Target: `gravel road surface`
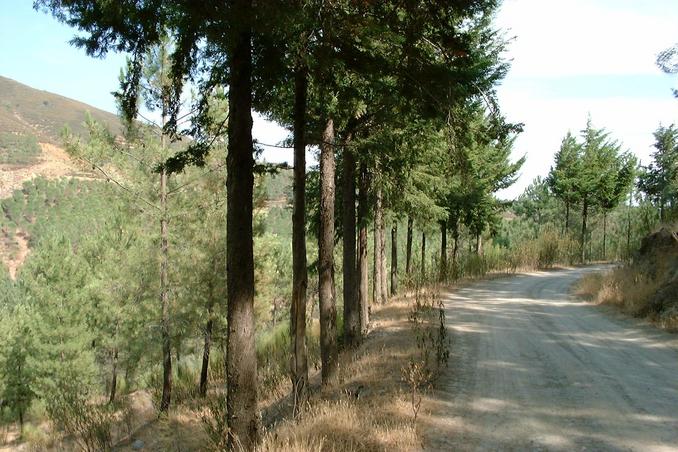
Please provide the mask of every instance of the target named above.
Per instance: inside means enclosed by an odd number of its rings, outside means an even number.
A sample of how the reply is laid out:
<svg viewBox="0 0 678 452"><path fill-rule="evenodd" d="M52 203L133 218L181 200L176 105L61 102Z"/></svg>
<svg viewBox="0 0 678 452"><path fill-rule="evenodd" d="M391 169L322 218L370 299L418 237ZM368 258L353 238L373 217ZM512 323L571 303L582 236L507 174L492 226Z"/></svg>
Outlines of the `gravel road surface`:
<svg viewBox="0 0 678 452"><path fill-rule="evenodd" d="M678 451L678 344L675 337L636 320L580 300L570 294L571 285L587 272L604 270L603 266L527 274L476 283L445 295L447 320L452 340L452 353L449 366L432 397L433 413L421 419L428 450L551 450L555 451L590 450Z"/></svg>

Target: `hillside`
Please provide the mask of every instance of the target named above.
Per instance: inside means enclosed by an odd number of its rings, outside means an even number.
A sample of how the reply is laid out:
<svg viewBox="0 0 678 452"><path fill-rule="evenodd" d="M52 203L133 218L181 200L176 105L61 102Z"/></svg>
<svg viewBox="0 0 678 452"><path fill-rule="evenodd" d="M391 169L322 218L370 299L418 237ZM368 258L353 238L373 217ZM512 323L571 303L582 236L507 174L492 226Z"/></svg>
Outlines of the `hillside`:
<svg viewBox="0 0 678 452"><path fill-rule="evenodd" d="M0 76L0 132L35 136L38 142L60 145L60 133L64 126L68 126L74 134L81 134L85 132L83 124L85 115L88 111L95 120L108 125L113 132L119 132L121 125L116 115L69 98L45 91L32 88L8 78Z"/></svg>
<svg viewBox="0 0 678 452"><path fill-rule="evenodd" d="M96 120L107 125L115 133L119 133L121 126L119 120L115 115L63 96L32 88L7 78L0 76L0 200L9 197L13 191L21 188L24 182L40 176L51 179L67 176L82 176L67 154L60 148L61 144L60 134L64 127L68 127L74 134L81 135L86 132L84 124L87 112Z"/></svg>
<svg viewBox="0 0 678 452"><path fill-rule="evenodd" d="M44 202L40 203L28 196L32 187L49 187L49 181L66 177L75 183L95 179L94 175L83 173L62 148L60 134L64 127L68 127L75 134L82 135L87 133L83 124L88 113L96 120L109 126L117 134L122 126L116 116L83 103L49 92L35 89L4 77L0 77L0 208L0 262L5 264L12 278L29 253L29 242L36 239L35 226L47 221L55 222L54 216L43 209L53 210L51 204ZM9 213L22 211L24 203L32 208L25 208L30 216L13 218ZM67 181L56 182L50 196L59 191L55 188L69 186ZM43 210L34 207L39 205Z"/></svg>

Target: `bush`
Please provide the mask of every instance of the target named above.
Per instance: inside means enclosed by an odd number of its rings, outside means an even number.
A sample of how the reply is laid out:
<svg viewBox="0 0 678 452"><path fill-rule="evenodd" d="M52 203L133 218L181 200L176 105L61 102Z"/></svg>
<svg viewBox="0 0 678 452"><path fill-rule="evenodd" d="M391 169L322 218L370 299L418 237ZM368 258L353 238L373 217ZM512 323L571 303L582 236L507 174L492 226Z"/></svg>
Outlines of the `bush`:
<svg viewBox="0 0 678 452"><path fill-rule="evenodd" d="M32 451L44 451L54 446L55 438L54 436L49 434L41 428L32 424L25 424L22 438L27 446L27 450Z"/></svg>
<svg viewBox="0 0 678 452"><path fill-rule="evenodd" d="M107 451L112 449L112 428L114 415L108 407L96 405L90 401L88 395L79 393L76 388L62 388L58 392L50 397L47 404L48 415L53 424L64 431L67 435L71 437L80 448L88 452L101 451Z"/></svg>

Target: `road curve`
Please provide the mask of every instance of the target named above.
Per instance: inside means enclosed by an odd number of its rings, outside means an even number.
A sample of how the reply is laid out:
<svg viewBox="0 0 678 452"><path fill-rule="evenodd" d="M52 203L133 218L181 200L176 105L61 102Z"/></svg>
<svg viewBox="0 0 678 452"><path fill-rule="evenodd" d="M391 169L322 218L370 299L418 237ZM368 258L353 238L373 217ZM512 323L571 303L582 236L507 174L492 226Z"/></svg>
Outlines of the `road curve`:
<svg viewBox="0 0 678 452"><path fill-rule="evenodd" d="M586 272L602 269L594 267L534 273L477 283L447 294L445 298L448 327L453 342L449 366L432 397L432 413L421 420L426 450L551 450L556 451L589 450L678 451L678 350L675 337L649 326L579 300L570 295L570 286Z"/></svg>

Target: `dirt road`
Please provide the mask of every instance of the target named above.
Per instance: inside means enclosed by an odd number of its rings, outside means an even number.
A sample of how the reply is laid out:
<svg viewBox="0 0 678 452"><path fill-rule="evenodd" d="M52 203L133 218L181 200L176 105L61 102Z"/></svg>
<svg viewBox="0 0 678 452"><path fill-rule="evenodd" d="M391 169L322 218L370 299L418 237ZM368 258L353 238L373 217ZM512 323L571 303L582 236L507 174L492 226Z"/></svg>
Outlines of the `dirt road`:
<svg viewBox="0 0 678 452"><path fill-rule="evenodd" d="M659 451L678 450L678 348L675 337L634 320L578 300L569 294L570 286L584 273L595 269L578 269L536 273L477 283L447 295L446 310L453 343L449 367L432 399L433 413L421 420L428 450L616 450Z"/></svg>

